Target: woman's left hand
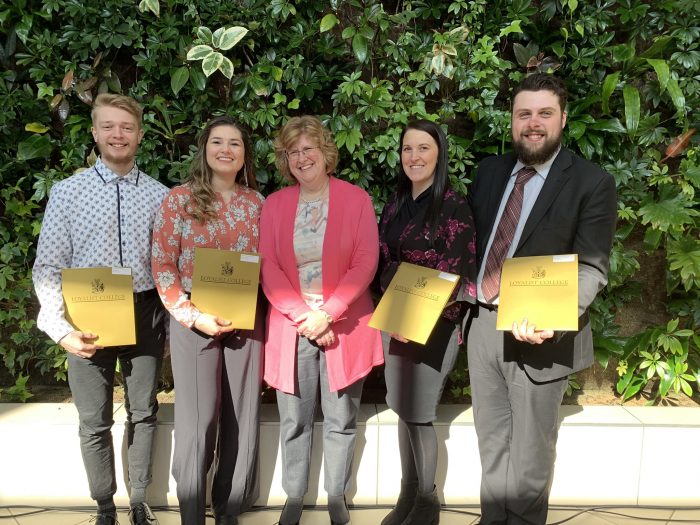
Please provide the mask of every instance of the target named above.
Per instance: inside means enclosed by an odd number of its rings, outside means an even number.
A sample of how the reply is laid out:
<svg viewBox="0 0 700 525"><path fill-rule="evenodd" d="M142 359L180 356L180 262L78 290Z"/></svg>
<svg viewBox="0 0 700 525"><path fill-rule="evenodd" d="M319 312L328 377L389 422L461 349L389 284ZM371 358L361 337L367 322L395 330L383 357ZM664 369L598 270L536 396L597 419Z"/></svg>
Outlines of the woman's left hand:
<svg viewBox="0 0 700 525"><path fill-rule="evenodd" d="M336 339L333 331L330 327L325 331L316 339L316 343L321 346L329 346L334 343Z"/></svg>
<svg viewBox="0 0 700 525"><path fill-rule="evenodd" d="M298 334L311 340L315 340L329 328L329 323L324 312L320 310L310 310L297 318L293 321L298 324L297 330Z"/></svg>

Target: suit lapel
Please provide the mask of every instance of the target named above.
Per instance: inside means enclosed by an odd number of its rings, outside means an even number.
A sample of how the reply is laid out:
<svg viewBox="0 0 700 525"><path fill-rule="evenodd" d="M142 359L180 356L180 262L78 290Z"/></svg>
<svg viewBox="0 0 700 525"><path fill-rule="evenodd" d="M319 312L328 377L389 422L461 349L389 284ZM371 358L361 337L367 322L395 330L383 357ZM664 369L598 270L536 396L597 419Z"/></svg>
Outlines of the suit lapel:
<svg viewBox="0 0 700 525"><path fill-rule="evenodd" d="M530 213L526 222L516 250L516 253L524 244L535 230L538 224L552 204L564 185L566 184L570 177L570 175L567 171L572 164L571 153L563 147L551 167L544 184Z"/></svg>
<svg viewBox="0 0 700 525"><path fill-rule="evenodd" d="M515 157L511 154L507 154L502 157L497 170L493 173L487 175L490 177L486 202L486 206L481 207L484 212L485 221L483 232L492 232L495 227L495 221L505 189L507 185L514 165L516 161ZM479 245L479 252L478 256L480 260L483 258L489 236L486 236Z"/></svg>

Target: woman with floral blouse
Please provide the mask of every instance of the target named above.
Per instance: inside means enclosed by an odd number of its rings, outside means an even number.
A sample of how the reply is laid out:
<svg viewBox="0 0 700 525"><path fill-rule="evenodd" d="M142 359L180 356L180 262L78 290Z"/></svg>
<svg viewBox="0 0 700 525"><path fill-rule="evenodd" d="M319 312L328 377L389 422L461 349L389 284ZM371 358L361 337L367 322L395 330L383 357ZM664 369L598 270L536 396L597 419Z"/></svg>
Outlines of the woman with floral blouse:
<svg viewBox="0 0 700 525"><path fill-rule="evenodd" d="M433 525L439 522L440 505L434 483L437 465L437 439L433 424L446 379L453 367L458 353L460 321L463 315L463 303L456 300L459 291L461 297L475 297L476 268L475 263L475 231L470 204L450 187L448 173L448 146L445 134L437 124L424 120L408 123L400 138L401 163L397 191L390 198L383 211L380 223L380 259L379 274L382 291L386 290L401 261L460 275L461 281L425 345L409 341L394 333L385 347L385 376L387 391L387 405L399 415L399 444L402 472L401 490L396 507L382 520L382 525Z"/></svg>
<svg viewBox="0 0 700 525"><path fill-rule="evenodd" d="M182 525L205 525L206 485L208 469L215 462L211 499L216 525L237 525L237 518L257 497L256 471L258 419L261 376L262 323L256 322L256 330L233 330L229 321L199 309L190 300L195 246L236 251L258 252L259 220L263 198L256 190L252 152L246 132L230 116L212 118L198 138L198 149L185 184L173 188L162 204L155 222L152 253L152 270L161 299L170 314L170 343L173 372L177 392L175 404L175 448L173 458L173 474L176 482Z"/></svg>

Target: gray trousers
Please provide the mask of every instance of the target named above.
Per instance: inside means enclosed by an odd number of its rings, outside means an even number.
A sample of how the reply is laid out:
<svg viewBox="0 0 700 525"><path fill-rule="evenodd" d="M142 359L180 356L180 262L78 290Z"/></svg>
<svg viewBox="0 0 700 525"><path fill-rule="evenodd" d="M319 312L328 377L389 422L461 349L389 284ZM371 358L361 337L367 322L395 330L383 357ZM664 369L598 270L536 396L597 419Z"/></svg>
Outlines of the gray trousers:
<svg viewBox="0 0 700 525"><path fill-rule="evenodd" d="M482 468L481 491L481 525L544 525L547 517L549 493L552 481L559 424L558 412L567 384L566 378L548 383L533 383L516 361L504 360L503 343L504 333L495 330L497 313L478 306L470 316L470 327L467 341L469 369L475 422ZM537 345L532 345L531 351L537 352Z"/></svg>
<svg viewBox="0 0 700 525"><path fill-rule="evenodd" d="M262 376L261 358L262 344L262 327L260 321L255 331L246 331L213 338L195 330L188 329L171 317L170 325L171 355L176 392L175 411L175 440L172 471L177 484L177 495L180 507L181 523L185 525L205 525L207 476L213 462L212 505L215 516L237 516L254 502L258 494L257 464L259 407Z"/></svg>
<svg viewBox="0 0 700 525"><path fill-rule="evenodd" d="M325 353L306 338L299 336L297 347L297 391L293 395L277 390L277 401L280 417L280 441L283 468L282 479L283 488L289 497L302 497L307 493L311 455L313 423L320 381L320 393L323 416L324 486L329 496L344 495L350 489L350 476L356 438L356 423L364 378L337 392L329 392Z"/></svg>
<svg viewBox="0 0 700 525"><path fill-rule="evenodd" d="M113 392L116 367L119 360L124 382L125 397L129 484L131 488L145 490L151 480L151 454L157 422L157 405L156 394L163 354L165 337L164 326L165 312L157 294L153 292L135 304L136 334L136 345L109 347L97 351L92 358L86 359L68 353L68 379L74 402L79 414L79 432L81 451L89 485L91 497L96 500L105 500L111 498L117 490L114 451L111 429L113 422Z"/></svg>

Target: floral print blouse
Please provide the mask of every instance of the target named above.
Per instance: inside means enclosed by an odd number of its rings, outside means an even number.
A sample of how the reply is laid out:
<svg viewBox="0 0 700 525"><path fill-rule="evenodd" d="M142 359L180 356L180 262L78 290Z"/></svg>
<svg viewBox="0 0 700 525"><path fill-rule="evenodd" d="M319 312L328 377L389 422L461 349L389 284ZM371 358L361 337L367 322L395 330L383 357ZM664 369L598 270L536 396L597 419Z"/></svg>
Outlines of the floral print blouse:
<svg viewBox="0 0 700 525"><path fill-rule="evenodd" d="M427 239L429 230L424 220L427 207L427 198L416 215L409 219L399 236L397 245L393 246L388 234L392 221L388 219L393 216L398 217L397 208L397 194L392 195L384 208L380 222L380 262L379 266L381 291L384 292L402 261L459 275L461 279L445 309L442 316L451 321L458 321L462 309L460 303L454 302L459 292L461 297L467 296L472 299L476 297L476 261L475 230L471 208L465 198L458 194L449 186L445 193L442 208L438 218L433 247L431 248Z"/></svg>
<svg viewBox="0 0 700 525"><path fill-rule="evenodd" d="M235 251L257 252L259 239L259 219L264 199L260 193L245 186L238 186L236 192L227 204L220 194L216 193L214 207L218 217L201 223L185 211L193 194L187 184L172 189L161 205L155 220L152 249L152 272L162 302L177 321L188 327L193 325L200 312L190 301L188 294L191 290L195 246Z"/></svg>

